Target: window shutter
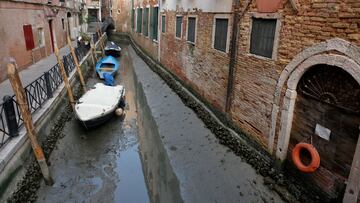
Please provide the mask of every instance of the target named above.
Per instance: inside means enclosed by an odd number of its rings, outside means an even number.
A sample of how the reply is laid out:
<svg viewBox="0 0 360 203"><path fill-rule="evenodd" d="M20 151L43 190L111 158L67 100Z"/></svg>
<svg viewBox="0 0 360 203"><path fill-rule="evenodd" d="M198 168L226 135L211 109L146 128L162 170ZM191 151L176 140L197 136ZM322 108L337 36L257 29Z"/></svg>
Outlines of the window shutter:
<svg viewBox="0 0 360 203"><path fill-rule="evenodd" d="M276 19L261 19L253 18L251 37L250 52L257 55L266 57L270 58L272 57L276 25Z"/></svg>
<svg viewBox="0 0 360 203"><path fill-rule="evenodd" d="M181 38L182 21L182 16L177 16L176 19L176 37Z"/></svg>
<svg viewBox="0 0 360 203"><path fill-rule="evenodd" d="M214 48L221 51L226 52L227 33L228 27L228 19L216 19L215 26L215 35Z"/></svg>
<svg viewBox="0 0 360 203"><path fill-rule="evenodd" d="M158 30L158 7L154 7L153 9L152 16L152 38L156 40L157 40Z"/></svg>
<svg viewBox="0 0 360 203"><path fill-rule="evenodd" d="M192 17L189 17L188 20L188 33L187 40L191 42L195 42L195 30L196 22L196 18Z"/></svg>
<svg viewBox="0 0 360 203"><path fill-rule="evenodd" d="M142 31L142 8L139 8L137 11L137 33L141 33Z"/></svg>
<svg viewBox="0 0 360 203"><path fill-rule="evenodd" d="M145 8L144 12L143 21L143 34L146 36L148 36L148 24L149 12L149 8Z"/></svg>
<svg viewBox="0 0 360 203"><path fill-rule="evenodd" d="M32 26L30 25L24 25L23 27L24 35L26 46L26 50L31 50L35 47L33 34L32 30Z"/></svg>

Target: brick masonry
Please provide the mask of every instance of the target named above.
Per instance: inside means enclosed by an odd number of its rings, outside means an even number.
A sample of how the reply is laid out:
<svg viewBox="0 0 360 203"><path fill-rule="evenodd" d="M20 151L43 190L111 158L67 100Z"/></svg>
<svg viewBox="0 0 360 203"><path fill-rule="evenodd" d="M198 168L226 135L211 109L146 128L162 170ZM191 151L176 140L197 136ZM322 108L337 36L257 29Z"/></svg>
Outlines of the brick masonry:
<svg viewBox="0 0 360 203"><path fill-rule="evenodd" d="M234 96L231 112L232 119L244 130L265 146L267 146L268 133L270 126L270 120L275 86L282 71L285 67L293 58L297 54L306 48L329 39L337 37L344 39L356 45L360 45L359 31L360 23L360 2L356 1L350 1L346 2L338 0L329 1L323 0L318 0L314 1L301 1L299 12L297 14L288 1L283 1L278 13L281 26L278 42L277 56L276 60L260 58L249 54L251 26L251 18L257 11L256 6L253 2L250 8L243 18L240 23L239 43L237 61Z"/></svg>
<svg viewBox="0 0 360 203"><path fill-rule="evenodd" d="M271 153L276 149L279 131L280 116L274 117L273 105L279 103L280 113L283 108L282 104L286 88L286 84L278 93L277 86L282 82L286 82L288 78L282 78L286 66L293 64L301 64L299 53L305 55L312 52L316 55L325 54L330 54L347 57L356 64L360 64L359 59L360 53L359 49L360 43L360 2L356 0L299 0L298 12L293 8L290 1L282 0L278 12L265 14L257 12L256 1L252 1L249 8L241 19L238 25L238 41L237 48L233 97L230 110L227 114L234 124L266 149L269 147L270 130L273 117L277 121L275 133L274 144L270 143ZM207 12L197 8L192 11L181 9L178 5L176 10L166 10L160 13L159 19L160 45L160 63L188 85L214 108L225 114L225 107L230 55L219 51L212 48L214 16L219 13ZM249 53L252 21L253 17L278 19L278 26L274 46L274 55L270 58L260 57ZM120 28L126 32L130 32L135 41L154 59L158 59L158 44L140 34ZM186 41L187 16L197 16L197 31L195 45ZM175 29L176 15L183 15L182 38L175 38ZM322 169L318 174L325 174L314 182L322 187L326 181L331 182L331 172ZM161 15L166 15L166 33L161 33ZM146 7L148 1L142 1L141 4L135 2L134 6ZM295 125L294 131L301 131L299 125ZM241 1L240 10L244 8L245 1ZM355 72L354 78L358 78L360 73ZM121 20L117 27L124 27ZM336 188L327 188L330 193ZM274 95L280 94L279 101ZM301 110L295 108L295 114ZM313 119L316 119L318 115L314 115ZM153 1L148 4L153 5ZM125 25L129 20L125 20ZM326 48L326 46L335 48ZM340 40L332 40L336 38Z"/></svg>
<svg viewBox="0 0 360 203"><path fill-rule="evenodd" d="M162 14L166 16L166 29L165 33L161 33L161 58L160 62L172 72L193 88L195 91L205 99L219 111L224 111L225 106L227 82L229 65L229 54L217 50L212 47L212 32L215 13L193 12L184 12L178 13L174 11L168 11ZM195 44L189 43L186 38L187 16L197 16L197 27ZM179 38L175 37L175 27L176 15L180 14L183 16L182 36Z"/></svg>

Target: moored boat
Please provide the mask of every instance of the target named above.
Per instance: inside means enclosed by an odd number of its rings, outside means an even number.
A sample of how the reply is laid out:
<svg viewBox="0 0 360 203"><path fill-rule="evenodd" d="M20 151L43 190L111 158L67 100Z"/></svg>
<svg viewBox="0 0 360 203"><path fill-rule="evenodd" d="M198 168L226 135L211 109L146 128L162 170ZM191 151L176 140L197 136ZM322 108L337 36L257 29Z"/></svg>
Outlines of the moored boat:
<svg viewBox="0 0 360 203"><path fill-rule="evenodd" d="M100 79L104 79L104 73L108 73L112 75L113 77L116 74L119 68L119 64L117 60L117 59L111 56L109 56L102 58L96 65L96 71L98 74L100 78Z"/></svg>
<svg viewBox="0 0 360 203"><path fill-rule="evenodd" d="M122 85L112 86L107 86L101 83L97 83L94 87L85 93L78 101L75 105L75 114L77 119L87 128L91 128L99 125L107 121L113 116L116 109L120 108L124 109L125 105L125 89Z"/></svg>
<svg viewBox="0 0 360 203"><path fill-rule="evenodd" d="M121 53L121 49L120 46L119 46L115 43L111 41L108 41L105 47L104 52L105 50L105 55L109 56L118 57L119 57Z"/></svg>

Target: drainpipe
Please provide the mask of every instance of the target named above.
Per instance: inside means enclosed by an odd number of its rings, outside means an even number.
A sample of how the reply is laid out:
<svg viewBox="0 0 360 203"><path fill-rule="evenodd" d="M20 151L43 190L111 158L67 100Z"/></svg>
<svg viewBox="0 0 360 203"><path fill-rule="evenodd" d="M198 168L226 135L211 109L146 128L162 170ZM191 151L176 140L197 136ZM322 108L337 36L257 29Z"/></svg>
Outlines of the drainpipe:
<svg viewBox="0 0 360 203"><path fill-rule="evenodd" d="M158 53L158 61L160 64L161 52L161 30L163 21L162 23L161 19L162 21L161 15L162 1L159 0L158 3L158 28L157 26L158 32L158 51L157 49Z"/></svg>
<svg viewBox="0 0 360 203"><path fill-rule="evenodd" d="M232 29L231 44L229 52L230 52L230 57L229 70L228 79L227 92L226 101L225 112L227 113L230 111L232 100L233 95L232 95L234 87L235 72L236 60L238 45L238 27L239 22L244 15L252 1L253 0L247 0L244 5L244 9L240 12L240 0L233 0L233 20Z"/></svg>

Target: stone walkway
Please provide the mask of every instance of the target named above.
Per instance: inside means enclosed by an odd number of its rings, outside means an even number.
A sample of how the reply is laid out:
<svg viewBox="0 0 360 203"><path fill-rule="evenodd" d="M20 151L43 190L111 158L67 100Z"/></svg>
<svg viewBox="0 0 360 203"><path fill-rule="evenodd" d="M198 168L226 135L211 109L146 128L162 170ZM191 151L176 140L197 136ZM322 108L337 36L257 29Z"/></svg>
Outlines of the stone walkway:
<svg viewBox="0 0 360 203"><path fill-rule="evenodd" d="M29 84L40 76L45 72L52 68L57 62L56 58L54 53L49 56L28 67L20 72L20 77L23 84L23 86L25 86ZM7 79L1 83L0 84L0 103L2 103L2 98L6 95L10 95L10 96L14 94L10 83L8 79ZM68 46L64 46L64 47L60 49L60 55L62 56L67 54L71 52ZM73 42L73 46L75 46L77 42Z"/></svg>

